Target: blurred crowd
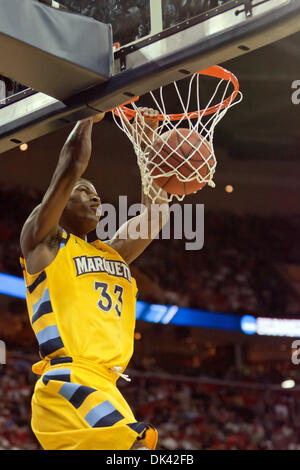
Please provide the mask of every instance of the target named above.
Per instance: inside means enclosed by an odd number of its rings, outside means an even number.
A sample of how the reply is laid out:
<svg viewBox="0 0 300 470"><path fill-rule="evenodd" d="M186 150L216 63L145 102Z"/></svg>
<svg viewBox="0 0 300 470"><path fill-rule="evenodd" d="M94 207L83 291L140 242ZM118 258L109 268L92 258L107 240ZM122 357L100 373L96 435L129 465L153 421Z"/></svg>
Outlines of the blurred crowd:
<svg viewBox="0 0 300 470"><path fill-rule="evenodd" d="M262 386L247 381L236 383L227 381L219 382L203 377L193 381L189 377L163 376L153 373L144 374L133 370L129 372L132 382L118 381L118 386L132 408L137 420L153 423L159 430L158 449L209 450L233 450L237 449L258 450L262 449L271 450L300 450L300 390L280 390L266 384ZM31 411L30 402L35 382L31 369L34 358L27 358L22 354L14 352L8 359L8 364L0 367L0 449L41 449L30 428Z"/></svg>
<svg viewBox="0 0 300 470"><path fill-rule="evenodd" d="M230 383L242 383L251 387L254 383L263 386L269 384L279 387L287 379L293 380L296 384L300 384L300 366L292 363L290 355L290 346L276 343L269 345L269 351L279 348L281 359L263 360L266 351L260 353L260 359L256 357L255 362L251 362L246 358L251 357L251 348L243 350L243 359L239 365L236 360L235 353L236 344L230 342L222 346L216 346L213 341L206 344L198 344L194 349L188 349L191 343L177 337L170 337L169 327L164 327L164 331L161 337L156 324L150 334L150 335L159 339L162 344L174 345L175 340L177 347L177 352L167 352L161 353L159 347L151 349L151 354L144 353L147 348L147 338L144 332L140 350L135 343L135 352L130 363L131 368L145 374L150 373L156 376L167 374L179 377L188 377L193 380L198 378L220 380ZM202 333L199 329L196 333L200 340ZM185 346L186 355L181 352ZM277 356L275 350L273 356ZM139 329L139 323L136 328Z"/></svg>
<svg viewBox="0 0 300 470"><path fill-rule="evenodd" d="M284 264L300 264L300 247L298 241L300 230L300 215L281 217L280 216L264 217L249 214L239 215L223 212L205 212L205 239L203 249L199 251L186 251L182 240L156 240L133 265L138 268L152 280L154 286L143 293L146 301L160 303L172 304L218 312L228 312L240 314L249 313L271 316L285 316L294 315L298 311L290 311L291 298L294 304L299 305L299 296L290 283L282 277L279 267Z"/></svg>
<svg viewBox="0 0 300 470"><path fill-rule="evenodd" d="M21 355L8 360L8 365L0 365L0 450L37 450L39 446L30 428L30 407L31 397L35 381L35 377L30 371L30 363L21 357Z"/></svg>
<svg viewBox="0 0 300 470"><path fill-rule="evenodd" d="M0 192L0 209L1 213L0 224L0 272L5 272L13 275L22 276L22 271L19 264L20 249L19 240L22 228L25 221L35 206L41 202L42 194L35 190L30 188L26 189L16 187L14 188L5 188L5 185L1 185Z"/></svg>
<svg viewBox="0 0 300 470"><path fill-rule="evenodd" d="M289 312L290 298L296 299L296 306L299 305L299 299L290 282L283 278L278 267L291 264L300 266L300 246L298 242L298 236L300 232L300 215L263 217L256 215L238 215L231 213L206 211L205 216L205 234L204 249L197 251L185 251L185 240L156 240L132 266L133 273L137 278L141 295L140 300L156 303L172 304L211 311L241 314L248 313L270 316L288 316L299 312ZM23 224L31 211L42 199L41 193L33 189L26 190L19 188L7 189L3 185L0 189L0 208L2 216L0 222L0 271L15 275L22 276L19 260L20 251L19 238Z"/></svg>
<svg viewBox="0 0 300 470"><path fill-rule="evenodd" d="M182 381L172 380L156 380L152 377L147 379L140 378L131 385L124 387L124 393L130 403L135 403L134 409L136 418L154 424L159 430L159 448L171 450L181 449L190 450L269 450L300 449L299 404L299 392L290 393L265 389L253 389L235 386L206 383L189 383L188 379Z"/></svg>

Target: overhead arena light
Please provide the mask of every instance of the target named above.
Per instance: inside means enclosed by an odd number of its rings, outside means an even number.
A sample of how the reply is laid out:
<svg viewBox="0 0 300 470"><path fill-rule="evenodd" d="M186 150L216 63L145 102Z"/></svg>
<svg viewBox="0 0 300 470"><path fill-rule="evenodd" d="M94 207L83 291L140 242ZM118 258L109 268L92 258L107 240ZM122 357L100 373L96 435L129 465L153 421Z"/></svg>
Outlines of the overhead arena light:
<svg viewBox="0 0 300 470"><path fill-rule="evenodd" d="M295 381L292 379L287 379L285 380L281 383L281 387L284 389L291 389L295 387Z"/></svg>
<svg viewBox="0 0 300 470"><path fill-rule="evenodd" d="M22 143L24 144L21 144L19 148L21 152L22 150L23 152L28 150L28 144L26 143Z"/></svg>

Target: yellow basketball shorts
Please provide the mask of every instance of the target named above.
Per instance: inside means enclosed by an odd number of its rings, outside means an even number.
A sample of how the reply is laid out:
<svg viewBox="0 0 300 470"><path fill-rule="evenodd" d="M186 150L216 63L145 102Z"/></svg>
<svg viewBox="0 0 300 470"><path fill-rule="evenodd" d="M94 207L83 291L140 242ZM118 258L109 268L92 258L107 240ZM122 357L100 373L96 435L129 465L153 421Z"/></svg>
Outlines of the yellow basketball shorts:
<svg viewBox="0 0 300 470"><path fill-rule="evenodd" d="M154 450L157 443L157 430L149 424L137 422L128 404L116 386L117 378L113 372L102 369L95 372L81 365L79 366L73 363L50 366L37 381L32 399L32 429L44 450L129 450L137 439L142 439L142 443L146 445L149 449Z"/></svg>

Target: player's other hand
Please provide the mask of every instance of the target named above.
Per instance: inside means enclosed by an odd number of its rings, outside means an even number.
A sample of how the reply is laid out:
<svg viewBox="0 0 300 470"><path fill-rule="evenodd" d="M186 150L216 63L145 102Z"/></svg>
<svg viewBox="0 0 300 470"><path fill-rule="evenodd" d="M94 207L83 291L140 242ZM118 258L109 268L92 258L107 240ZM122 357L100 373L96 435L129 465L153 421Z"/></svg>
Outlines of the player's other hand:
<svg viewBox="0 0 300 470"><path fill-rule="evenodd" d="M141 148L144 149L150 144L152 143L156 135L155 131L156 131L159 125L159 120L157 119L159 112L152 108L143 107L139 107L133 122L132 123L126 118L124 122L128 130L136 140L136 132L142 137ZM138 124L137 126L134 124Z"/></svg>
<svg viewBox="0 0 300 470"><path fill-rule="evenodd" d="M157 120L157 117L159 113L158 111L152 108L143 107L139 107L138 109L142 115L143 115L145 119L150 120Z"/></svg>
<svg viewBox="0 0 300 470"><path fill-rule="evenodd" d="M138 112L136 118L139 125L139 132L142 138L142 142L141 146L143 150L150 144L154 141L156 135L156 131L159 125L159 121L157 118L159 113L156 109L149 108L143 107L145 108L138 108Z"/></svg>
<svg viewBox="0 0 300 470"><path fill-rule="evenodd" d="M157 117L160 113L158 111L152 108L142 107L138 108L138 109L143 118L145 122L151 129L156 130L159 124ZM137 114L137 119L141 119L142 118L138 115Z"/></svg>

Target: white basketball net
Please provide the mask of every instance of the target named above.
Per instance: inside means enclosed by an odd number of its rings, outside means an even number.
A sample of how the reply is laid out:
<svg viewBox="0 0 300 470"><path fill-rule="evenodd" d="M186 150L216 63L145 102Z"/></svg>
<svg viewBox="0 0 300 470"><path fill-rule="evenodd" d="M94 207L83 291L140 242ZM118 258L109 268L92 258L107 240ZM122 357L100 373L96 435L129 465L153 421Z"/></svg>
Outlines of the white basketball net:
<svg viewBox="0 0 300 470"><path fill-rule="evenodd" d="M182 97L176 81L173 84L183 111L182 117L175 121L170 119L165 104L163 86L159 90L159 99L150 91L153 102L153 108L159 111L164 117L154 132L145 121L135 102L131 103L132 108L137 112L134 121L130 123L123 108L119 107L115 108L113 115L116 124L128 137L132 143L137 157L137 162L140 169L143 191L154 202L171 202L174 197L181 201L184 199L185 195L168 194L154 183L160 176L169 177L175 175L180 182L187 183L197 180L198 182L214 188L215 184L213 180L217 163L215 156L213 141L215 127L233 105L238 104L243 98L239 91L234 101L233 93L230 100L230 80L220 79L213 94L205 107L201 109L199 74L195 74L191 77L186 100ZM176 167L170 165L169 155L175 155L184 140L194 149L182 163L189 166L189 173L186 177L180 172L181 164ZM164 139L164 132L176 129L180 136L179 143L176 149L168 145L167 139ZM196 112L189 116L188 112L194 85L196 87L197 109L201 112ZM197 152L198 156L200 151L203 162L197 169L190 161ZM195 130L200 136L200 143L195 146L188 139ZM206 111L216 102L216 97L221 95L221 100L218 99L219 104L213 113L207 116ZM203 155L200 148L206 140L209 144L209 155ZM186 136L181 134L180 130L187 121L189 132ZM163 149L170 148L170 154L165 157L159 152ZM229 98L229 105L223 108L222 103ZM153 143L159 138L160 144L154 148ZM204 165L207 171L202 171L202 176L199 171ZM149 131L153 135L149 139ZM177 154L182 160L182 154Z"/></svg>

